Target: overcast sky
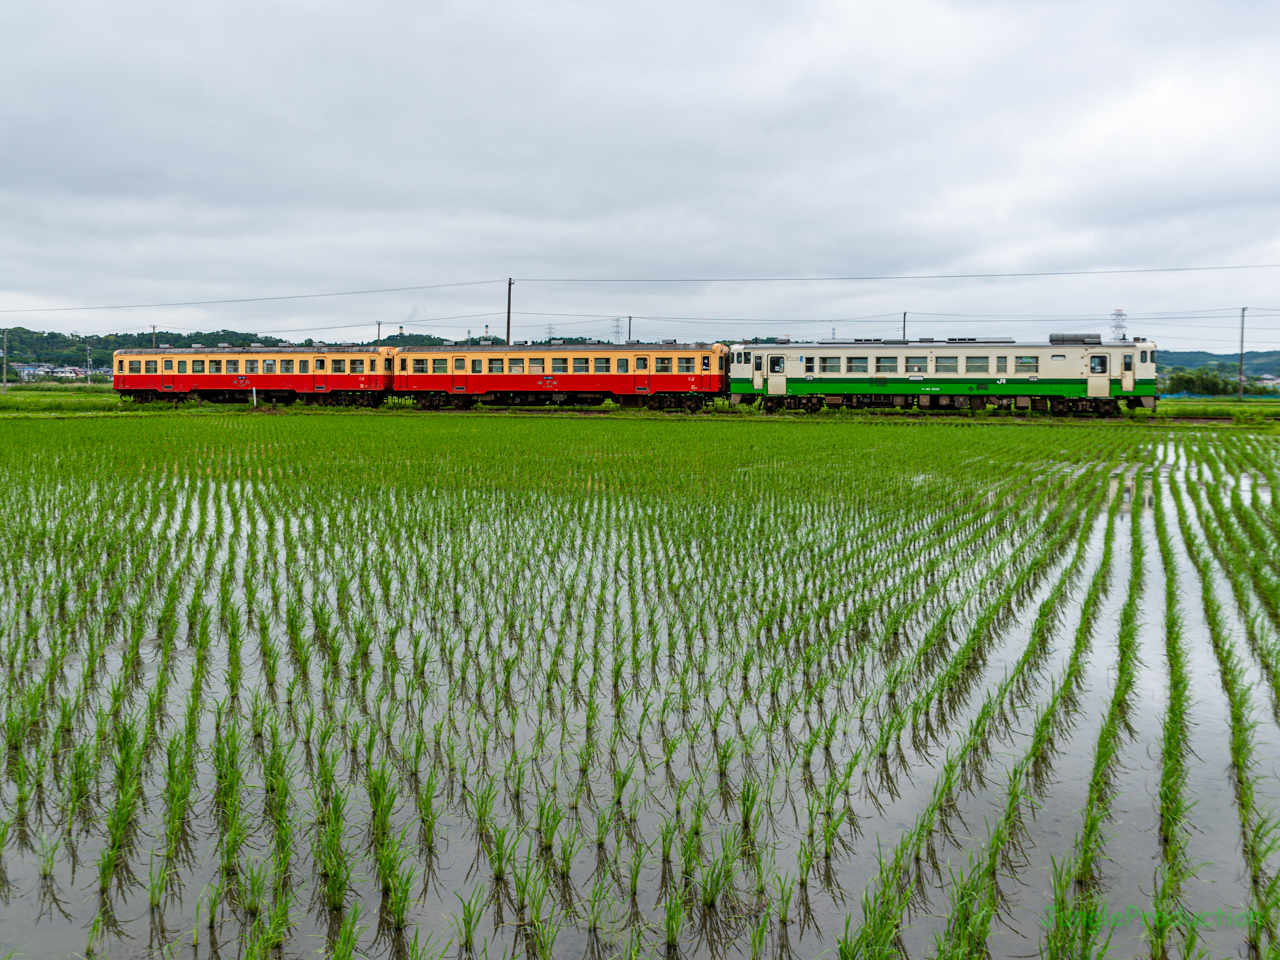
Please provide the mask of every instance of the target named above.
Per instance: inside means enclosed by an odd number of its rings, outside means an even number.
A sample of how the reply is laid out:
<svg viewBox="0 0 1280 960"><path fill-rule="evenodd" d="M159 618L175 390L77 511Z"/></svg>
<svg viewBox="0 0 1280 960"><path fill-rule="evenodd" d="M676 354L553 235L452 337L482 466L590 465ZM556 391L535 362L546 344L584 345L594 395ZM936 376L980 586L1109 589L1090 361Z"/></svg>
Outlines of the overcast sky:
<svg viewBox="0 0 1280 960"><path fill-rule="evenodd" d="M243 298L495 280L499 283L351 297L122 311L5 313L0 324L76 332L231 329L334 340L372 338L375 328L456 335L505 325L506 277L515 276L513 337L614 335L613 316L633 315L633 337L884 336L898 333L906 310L909 336L1041 335L1053 330L1106 330L1105 316L1118 307L1131 314L1129 330L1174 347L1234 351L1239 306L1250 306L1249 349L1280 348L1280 269L1050 278L769 283L541 283L531 278L755 278L1023 272L1280 263L1280 6L1273 3L958 3L906 0L878 3L484 3L334 2L42 3L0 5L0 309Z"/></svg>

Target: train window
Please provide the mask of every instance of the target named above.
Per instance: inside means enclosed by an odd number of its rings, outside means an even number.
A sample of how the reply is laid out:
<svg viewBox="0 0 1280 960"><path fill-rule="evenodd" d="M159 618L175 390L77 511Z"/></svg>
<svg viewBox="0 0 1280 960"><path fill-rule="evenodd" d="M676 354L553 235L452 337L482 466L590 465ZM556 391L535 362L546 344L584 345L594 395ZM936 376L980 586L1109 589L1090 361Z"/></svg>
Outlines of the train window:
<svg viewBox="0 0 1280 960"><path fill-rule="evenodd" d="M958 357L954 356L940 356L935 358L935 373L958 373Z"/></svg>
<svg viewBox="0 0 1280 960"><path fill-rule="evenodd" d="M657 357L655 360L655 373L672 373L672 358L668 357Z"/></svg>
<svg viewBox="0 0 1280 960"><path fill-rule="evenodd" d="M814 373L815 358L811 356L803 357L805 373Z"/></svg>
<svg viewBox="0 0 1280 960"><path fill-rule="evenodd" d="M1150 362L1154 364L1156 361L1156 351L1151 349L1150 354Z"/></svg>
<svg viewBox="0 0 1280 960"><path fill-rule="evenodd" d="M532 374L540 374L544 373L545 367L545 363L544 358L531 358L529 361L529 372Z"/></svg>
<svg viewBox="0 0 1280 960"><path fill-rule="evenodd" d="M509 373L516 374L524 374L524 358L514 358L509 361L508 368Z"/></svg>
<svg viewBox="0 0 1280 960"><path fill-rule="evenodd" d="M1123 372L1133 372L1133 354L1123 354Z"/></svg>
<svg viewBox="0 0 1280 960"><path fill-rule="evenodd" d="M762 369L762 355L756 354L754 360L754 370L758 371Z"/></svg>
<svg viewBox="0 0 1280 960"><path fill-rule="evenodd" d="M916 356L918 357L907 356L905 364L905 372L910 373L928 373L928 358L924 356Z"/></svg>
<svg viewBox="0 0 1280 960"><path fill-rule="evenodd" d="M752 360L752 354L748 351L744 351L742 355L743 357L743 362L750 364Z"/></svg>
<svg viewBox="0 0 1280 960"><path fill-rule="evenodd" d="M407 358L401 357L400 360L400 371L402 372L406 372L407 370ZM420 372L416 370L415 370L415 372ZM421 372L425 372L425 369L424 371ZM417 362L416 360L415 363Z"/></svg>
<svg viewBox="0 0 1280 960"><path fill-rule="evenodd" d="M619 358L617 361L616 372L620 374L625 374L629 372L629 360L625 358Z"/></svg>
<svg viewBox="0 0 1280 960"><path fill-rule="evenodd" d="M166 359L164 362L164 370L169 372L173 372L173 361L170 359Z"/></svg>
<svg viewBox="0 0 1280 960"><path fill-rule="evenodd" d="M1015 373L1038 373L1038 356L1017 356L1015 359Z"/></svg>
<svg viewBox="0 0 1280 960"><path fill-rule="evenodd" d="M593 372L598 373L610 373L611 363L610 358L595 358L594 363Z"/></svg>
<svg viewBox="0 0 1280 960"><path fill-rule="evenodd" d="M743 355L740 351L735 354L735 362L741 364L743 361Z"/></svg>
<svg viewBox="0 0 1280 960"><path fill-rule="evenodd" d="M291 359L285 359L280 361L280 373L285 374L292 374L294 371L294 361Z"/></svg>
<svg viewBox="0 0 1280 960"><path fill-rule="evenodd" d="M1062 354L1058 354L1056 355L1051 355L1051 361L1066 361L1066 356Z"/></svg>
<svg viewBox="0 0 1280 960"><path fill-rule="evenodd" d="M845 373L864 373L868 372L868 357L846 357Z"/></svg>
<svg viewBox="0 0 1280 960"><path fill-rule="evenodd" d="M966 356L965 360L966 368L966 373L989 373L989 357L984 356L980 357L972 356Z"/></svg>
<svg viewBox="0 0 1280 960"><path fill-rule="evenodd" d="M205 373L205 362L202 360L192 360L192 373Z"/></svg>
<svg viewBox="0 0 1280 960"><path fill-rule="evenodd" d="M145 372L149 374L153 374L157 373L157 362L154 360L147 360L145 363Z"/></svg>
<svg viewBox="0 0 1280 960"><path fill-rule="evenodd" d="M721 355L718 360L718 369L723 371L725 366L725 359L723 355Z"/></svg>
<svg viewBox="0 0 1280 960"><path fill-rule="evenodd" d="M694 372L694 357L681 357L677 359L677 372L682 373L690 373Z"/></svg>
<svg viewBox="0 0 1280 960"><path fill-rule="evenodd" d="M996 373L1007 373L1007 357L1003 356L996 356Z"/></svg>
<svg viewBox="0 0 1280 960"><path fill-rule="evenodd" d="M455 371L465 371L465 358L454 358L454 367Z"/></svg>
<svg viewBox="0 0 1280 960"><path fill-rule="evenodd" d="M309 365L309 360L303 359L298 361L298 365L299 373L303 374L307 374L309 371L308 367Z"/></svg>
<svg viewBox="0 0 1280 960"><path fill-rule="evenodd" d="M703 355L701 358L701 369L704 371L710 371L710 355Z"/></svg>
<svg viewBox="0 0 1280 960"><path fill-rule="evenodd" d="M358 373L362 375L365 371L365 361L362 359L357 359L353 358L350 362L350 372L354 374Z"/></svg>
<svg viewBox="0 0 1280 960"><path fill-rule="evenodd" d="M342 359L334 359L331 363L331 372L336 373L346 373L346 361Z"/></svg>
<svg viewBox="0 0 1280 960"><path fill-rule="evenodd" d="M129 368L128 372L131 374L140 374L142 370L142 366L141 361L129 361Z"/></svg>
<svg viewBox="0 0 1280 960"><path fill-rule="evenodd" d="M1144 364L1147 363L1147 351L1140 351L1140 362Z"/></svg>
<svg viewBox="0 0 1280 960"><path fill-rule="evenodd" d="M259 361L255 359L245 360L245 374L254 374L258 373L258 369ZM335 361L335 370L339 362L341 361Z"/></svg>
<svg viewBox="0 0 1280 960"><path fill-rule="evenodd" d="M436 374L443 374L447 373L447 361L443 358L434 358L432 361L432 372Z"/></svg>
<svg viewBox="0 0 1280 960"><path fill-rule="evenodd" d="M504 362L502 358L490 358L488 365L488 373L504 373Z"/></svg>
<svg viewBox="0 0 1280 960"><path fill-rule="evenodd" d="M471 372L477 374L482 373L482 360L478 359L473 359L471 365Z"/></svg>
<svg viewBox="0 0 1280 960"><path fill-rule="evenodd" d="M781 356L769 356L769 374L780 374L784 372L785 364L785 357Z"/></svg>
<svg viewBox="0 0 1280 960"><path fill-rule="evenodd" d="M898 357L888 357L878 356L876 359L876 373L896 373L898 369Z"/></svg>
<svg viewBox="0 0 1280 960"><path fill-rule="evenodd" d="M648 361L649 357L637 357L635 360L635 367L637 372L649 370Z"/></svg>
<svg viewBox="0 0 1280 960"><path fill-rule="evenodd" d="M263 373L272 374L276 372L276 361L269 359L262 361Z"/></svg>
<svg viewBox="0 0 1280 960"><path fill-rule="evenodd" d="M228 359L226 362L226 373L231 374L239 374L239 359ZM322 360L317 360L317 368L322 370L324 361Z"/></svg>
<svg viewBox="0 0 1280 960"><path fill-rule="evenodd" d="M222 371L222 361L217 359L212 359L208 361L208 372L212 374L220 374ZM303 361L304 367L305 372L305 361Z"/></svg>
<svg viewBox="0 0 1280 960"><path fill-rule="evenodd" d="M1090 357L1090 374L1095 375L1105 374L1108 372L1107 355L1095 355Z"/></svg>
<svg viewBox="0 0 1280 960"><path fill-rule="evenodd" d="M568 373L568 358L558 357L556 358L552 358L552 373Z"/></svg>
<svg viewBox="0 0 1280 960"><path fill-rule="evenodd" d="M178 373L187 373L187 361L181 359L178 363Z"/></svg>
<svg viewBox="0 0 1280 960"><path fill-rule="evenodd" d="M124 360L118 361L117 372L120 373L124 373ZM1145 353L1144 355L1144 361L1145 359Z"/></svg>
<svg viewBox="0 0 1280 960"><path fill-rule="evenodd" d="M413 358L413 374L424 374L428 372L427 367L428 362L426 358Z"/></svg>
<svg viewBox="0 0 1280 960"><path fill-rule="evenodd" d="M392 361L390 357L384 358L384 372L392 372Z"/></svg>
<svg viewBox="0 0 1280 960"><path fill-rule="evenodd" d="M589 358L573 358L573 373L589 373Z"/></svg>
<svg viewBox="0 0 1280 960"><path fill-rule="evenodd" d="M840 357L821 357L819 361L819 368L821 373L840 373Z"/></svg>

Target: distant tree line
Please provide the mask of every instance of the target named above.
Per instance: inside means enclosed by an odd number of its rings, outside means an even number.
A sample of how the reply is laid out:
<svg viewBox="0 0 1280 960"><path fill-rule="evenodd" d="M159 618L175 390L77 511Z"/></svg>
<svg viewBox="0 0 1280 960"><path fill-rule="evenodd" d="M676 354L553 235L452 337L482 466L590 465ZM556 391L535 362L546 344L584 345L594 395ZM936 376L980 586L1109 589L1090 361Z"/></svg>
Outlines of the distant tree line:
<svg viewBox="0 0 1280 960"><path fill-rule="evenodd" d="M1206 365L1191 370L1181 367L1174 367L1168 374L1161 386L1161 392L1167 394L1188 393L1197 395L1216 396L1234 395L1239 393L1237 374L1233 371L1227 375L1218 365ZM1244 386L1244 395L1278 395L1280 391L1272 387L1256 382L1256 378L1247 377Z"/></svg>

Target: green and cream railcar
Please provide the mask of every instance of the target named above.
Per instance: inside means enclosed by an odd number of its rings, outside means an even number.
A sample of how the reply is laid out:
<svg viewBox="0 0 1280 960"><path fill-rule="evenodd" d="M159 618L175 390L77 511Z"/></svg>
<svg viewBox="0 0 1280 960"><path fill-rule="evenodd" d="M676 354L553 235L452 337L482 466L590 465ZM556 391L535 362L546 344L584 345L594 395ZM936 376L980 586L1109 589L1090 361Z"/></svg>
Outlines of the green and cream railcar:
<svg viewBox="0 0 1280 960"><path fill-rule="evenodd" d="M1099 335L1052 334L1047 342L1017 342L1010 338L886 339L825 340L808 343L737 343L731 348L730 389L732 403L762 402L765 410L889 406L929 409L998 407L1063 414L1081 412L1117 415L1122 406L1154 408L1156 399L1156 346L1144 339L1103 342Z"/></svg>

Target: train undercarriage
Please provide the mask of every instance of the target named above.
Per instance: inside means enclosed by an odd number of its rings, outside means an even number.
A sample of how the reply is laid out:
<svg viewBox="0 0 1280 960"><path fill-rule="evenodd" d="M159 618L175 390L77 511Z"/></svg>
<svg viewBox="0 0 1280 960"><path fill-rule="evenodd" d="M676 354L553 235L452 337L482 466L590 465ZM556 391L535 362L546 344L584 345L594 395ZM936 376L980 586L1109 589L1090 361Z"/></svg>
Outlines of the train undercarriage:
<svg viewBox="0 0 1280 960"><path fill-rule="evenodd" d="M902 394L898 395L814 395L763 396L758 398L764 412L771 413L783 410L799 410L817 412L823 409L849 408L854 409L894 408L924 411L939 410L977 410L992 406L1001 410L1044 413L1060 416L1087 414L1102 416L1120 416L1122 403L1130 409L1145 406L1154 407L1154 397L1092 398L1037 397ZM753 395L735 395L734 402L751 403L757 398Z"/></svg>

